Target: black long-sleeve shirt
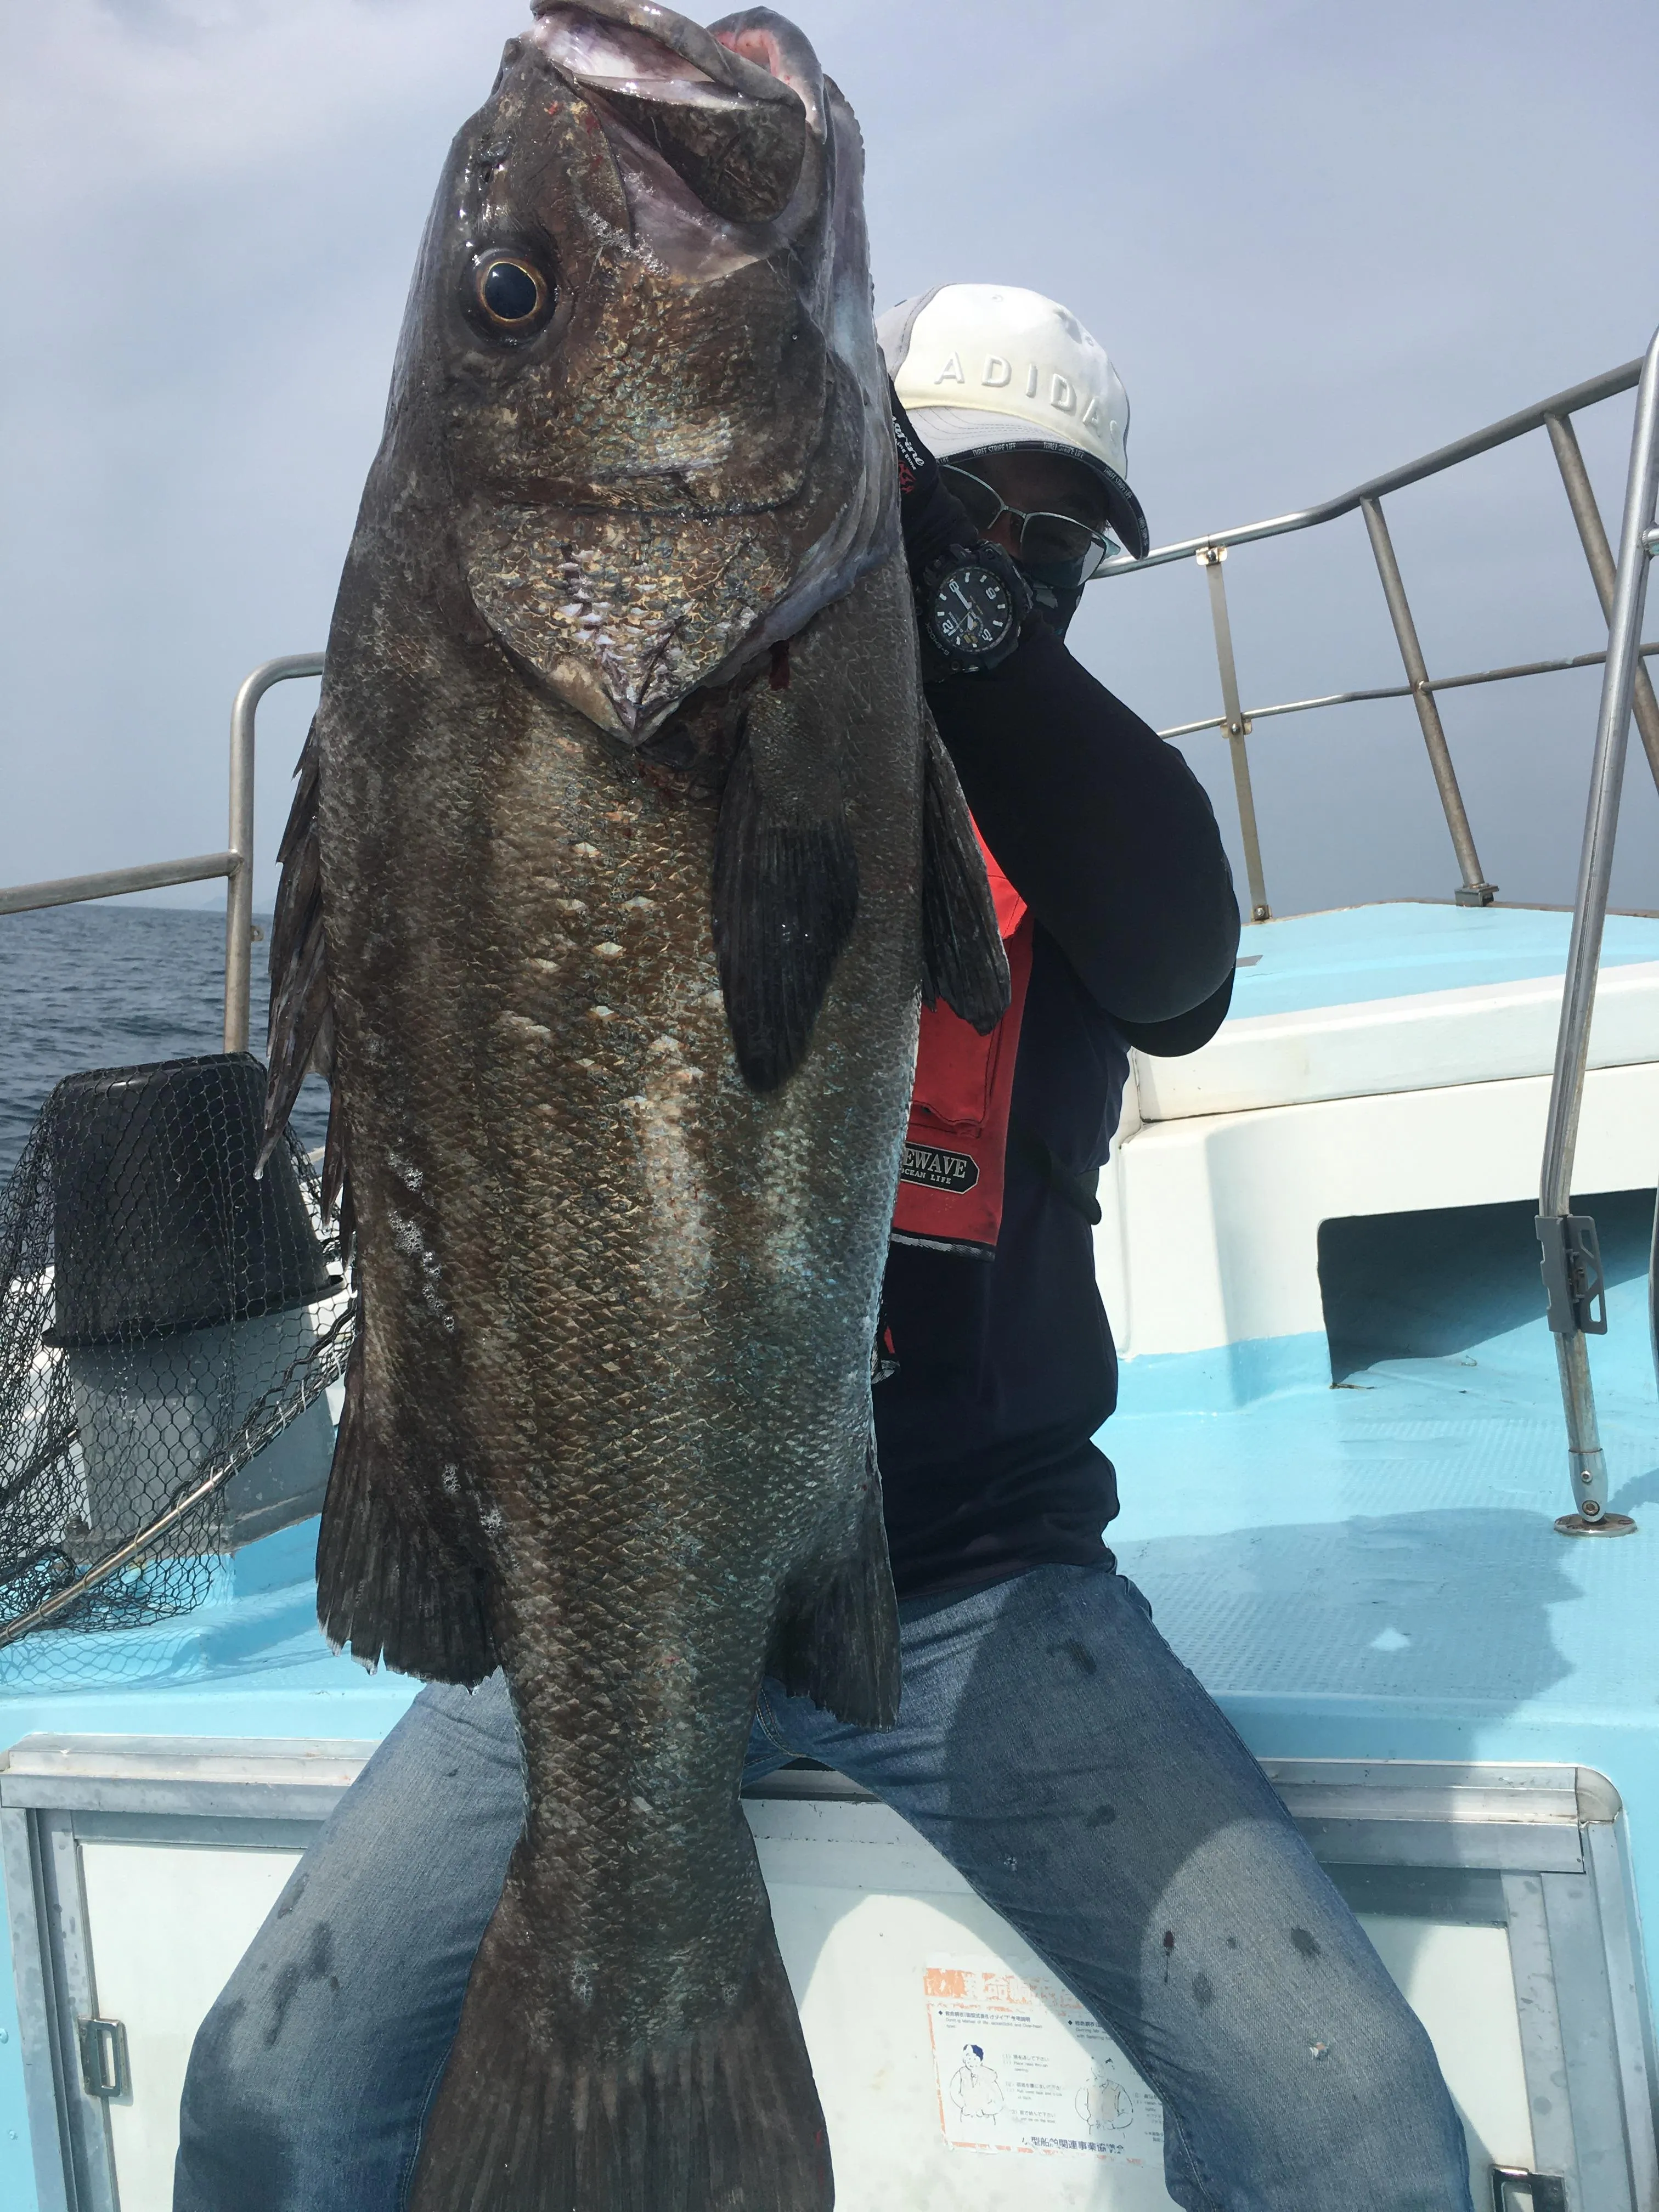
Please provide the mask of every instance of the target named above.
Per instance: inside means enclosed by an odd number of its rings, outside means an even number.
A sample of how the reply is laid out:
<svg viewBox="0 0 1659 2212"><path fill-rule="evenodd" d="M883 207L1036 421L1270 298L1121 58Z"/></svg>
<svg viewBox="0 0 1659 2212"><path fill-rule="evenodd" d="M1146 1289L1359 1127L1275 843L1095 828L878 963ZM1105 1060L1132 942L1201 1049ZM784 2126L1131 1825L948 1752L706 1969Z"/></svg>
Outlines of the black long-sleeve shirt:
<svg viewBox="0 0 1659 2212"><path fill-rule="evenodd" d="M1041 1147L1086 1184L1104 1162L1119 1115L1130 1045L1157 1054L1193 1051L1215 1033L1230 1002L1240 918L1209 800L1182 757L1085 671L1049 629L1035 627L1000 667L931 684L927 696L984 839L1035 918L1033 958L1015 1073L1001 1232L991 1262L895 1245L887 1263L884 1304L898 1370L875 1390L876 1425L895 1577L901 1597L985 1583L1042 1564L1091 1563L1105 1556L1102 1531L1118 1510L1113 1468L1091 1439L1115 1404L1116 1357L1096 1282L1091 1223L1045 1170Z"/></svg>

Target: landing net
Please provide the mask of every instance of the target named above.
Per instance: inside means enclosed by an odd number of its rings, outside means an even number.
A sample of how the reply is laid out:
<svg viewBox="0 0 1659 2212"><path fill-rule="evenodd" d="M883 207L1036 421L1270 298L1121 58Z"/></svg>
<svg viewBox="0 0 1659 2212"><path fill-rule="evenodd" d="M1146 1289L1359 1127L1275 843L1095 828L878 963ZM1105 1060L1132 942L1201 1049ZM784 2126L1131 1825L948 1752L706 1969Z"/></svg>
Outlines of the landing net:
<svg viewBox="0 0 1659 2212"><path fill-rule="evenodd" d="M333 1442L327 1390L342 1375L356 1318L337 1240L321 1223L317 1173L289 1135L256 1181L266 1071L246 1054L78 1073L60 1083L43 1108L0 1200L0 1647L41 1628L81 1632L140 1626L189 1611L212 1593L229 1552L319 1510Z"/></svg>

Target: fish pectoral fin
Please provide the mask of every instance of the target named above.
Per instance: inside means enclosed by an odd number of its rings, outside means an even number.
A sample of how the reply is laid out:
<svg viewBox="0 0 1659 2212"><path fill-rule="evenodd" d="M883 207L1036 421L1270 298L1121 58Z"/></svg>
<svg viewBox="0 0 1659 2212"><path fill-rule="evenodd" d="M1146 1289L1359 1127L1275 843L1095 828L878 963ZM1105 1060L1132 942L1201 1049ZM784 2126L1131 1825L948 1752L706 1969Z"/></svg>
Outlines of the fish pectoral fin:
<svg viewBox="0 0 1659 2212"><path fill-rule="evenodd" d="M279 852L281 875L272 930L269 965L270 985L264 1139L258 1164L262 1169L285 1127L306 1075L314 1071L327 1079L332 1073L333 1020L322 918L320 832L319 812L320 755L314 720L296 768L297 787Z"/></svg>
<svg viewBox="0 0 1659 2212"><path fill-rule="evenodd" d="M762 1094L776 1089L793 1073L804 1056L836 960L850 936L859 908L859 867L836 764L816 748L810 717L792 711L787 693L761 690L726 783L716 833L713 887L713 932L717 965L738 1068L750 1088Z"/></svg>
<svg viewBox="0 0 1659 2212"><path fill-rule="evenodd" d="M521 1844L474 1960L458 2027L422 2134L410 2212L832 2212L835 2193L825 2124L796 2009L759 1883L749 1957L734 1960L733 1992L659 2041L641 2037L632 2023L608 2034L605 1985L577 2000L556 1949L560 1930L520 1871ZM677 1963L673 1930L642 1930L642 2001L655 2005Z"/></svg>
<svg viewBox="0 0 1659 2212"><path fill-rule="evenodd" d="M793 1696L803 1694L846 1723L876 1728L890 1727L897 1717L900 1695L899 1626L874 1450L871 1445L854 1545L814 1577L803 1577L788 1590L768 1656L767 1670Z"/></svg>
<svg viewBox="0 0 1659 2212"><path fill-rule="evenodd" d="M365 1401L364 1337L361 1321L345 1377L345 1394L319 1537L317 1570L319 1620L331 1645L372 1668L382 1659L389 1668L430 1680L475 1686L500 1664L491 1620L489 1571L480 1533L467 1528L467 1506L446 1496L441 1465L422 1482L417 1448L400 1439L395 1449L376 1435Z"/></svg>
<svg viewBox="0 0 1659 2212"><path fill-rule="evenodd" d="M983 860L955 769L929 714L925 716L926 753L923 807L923 1003L931 1008L940 999L983 1036L994 1029L1011 1004L1009 970Z"/></svg>

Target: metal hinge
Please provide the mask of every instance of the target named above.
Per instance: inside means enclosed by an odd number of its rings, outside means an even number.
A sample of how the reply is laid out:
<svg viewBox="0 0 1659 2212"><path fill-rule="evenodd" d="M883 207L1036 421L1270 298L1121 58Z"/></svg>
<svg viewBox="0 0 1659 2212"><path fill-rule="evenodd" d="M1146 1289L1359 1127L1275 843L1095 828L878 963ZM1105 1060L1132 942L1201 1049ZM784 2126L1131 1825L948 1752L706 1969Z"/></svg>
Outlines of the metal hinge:
<svg viewBox="0 0 1659 2212"><path fill-rule="evenodd" d="M105 2099L118 2098L130 2093L131 2084L126 2030L121 2021L106 2018L86 2018L76 2021L82 2083L88 2095Z"/></svg>
<svg viewBox="0 0 1659 2212"><path fill-rule="evenodd" d="M1520 2167L1494 2166L1492 2170L1492 2212L1569 2212L1565 2181L1561 2177L1539 2174Z"/></svg>
<svg viewBox="0 0 1659 2212"><path fill-rule="evenodd" d="M1548 1303L1548 1327L1556 1335L1607 1333L1604 1277L1595 1224L1592 1217L1567 1214L1536 1216L1535 1231L1542 1249L1541 1270Z"/></svg>

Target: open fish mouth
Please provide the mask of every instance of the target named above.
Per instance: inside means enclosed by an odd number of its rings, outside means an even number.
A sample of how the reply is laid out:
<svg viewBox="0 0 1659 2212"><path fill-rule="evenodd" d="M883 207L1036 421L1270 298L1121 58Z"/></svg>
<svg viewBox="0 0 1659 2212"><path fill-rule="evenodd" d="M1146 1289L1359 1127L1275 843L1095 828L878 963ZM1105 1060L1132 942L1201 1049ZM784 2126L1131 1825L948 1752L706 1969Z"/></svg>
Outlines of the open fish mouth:
<svg viewBox="0 0 1659 2212"><path fill-rule="evenodd" d="M597 4L571 5L565 0L536 0L534 40L558 71L605 105L609 115L658 152L710 214L738 222L768 222L784 215L801 177L809 133L823 137L820 91L811 52L787 26L738 17L709 31L646 0L597 0Z"/></svg>

